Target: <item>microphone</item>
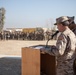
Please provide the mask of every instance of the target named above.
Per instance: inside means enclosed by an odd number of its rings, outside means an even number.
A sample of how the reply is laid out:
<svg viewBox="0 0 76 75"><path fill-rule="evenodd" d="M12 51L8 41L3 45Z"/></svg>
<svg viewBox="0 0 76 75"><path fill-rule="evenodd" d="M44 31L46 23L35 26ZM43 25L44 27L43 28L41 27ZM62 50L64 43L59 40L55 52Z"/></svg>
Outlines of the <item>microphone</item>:
<svg viewBox="0 0 76 75"><path fill-rule="evenodd" d="M48 40L47 40L45 48L46 48L50 47L48 45L49 40L52 40L54 37L55 36L60 32L58 31L55 32L55 33L51 35L51 37L50 39L48 34Z"/></svg>
<svg viewBox="0 0 76 75"><path fill-rule="evenodd" d="M53 39L55 35L56 36L59 32L58 30L53 34L51 35L51 39Z"/></svg>

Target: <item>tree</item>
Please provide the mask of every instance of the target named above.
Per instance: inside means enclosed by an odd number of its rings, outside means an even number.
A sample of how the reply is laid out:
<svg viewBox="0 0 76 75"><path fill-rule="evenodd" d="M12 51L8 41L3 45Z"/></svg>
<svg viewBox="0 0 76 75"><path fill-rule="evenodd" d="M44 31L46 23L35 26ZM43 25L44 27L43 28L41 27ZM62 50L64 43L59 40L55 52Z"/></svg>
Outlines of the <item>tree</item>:
<svg viewBox="0 0 76 75"><path fill-rule="evenodd" d="M2 6L2 8L0 8L0 33L3 29L4 25L5 14L5 10Z"/></svg>

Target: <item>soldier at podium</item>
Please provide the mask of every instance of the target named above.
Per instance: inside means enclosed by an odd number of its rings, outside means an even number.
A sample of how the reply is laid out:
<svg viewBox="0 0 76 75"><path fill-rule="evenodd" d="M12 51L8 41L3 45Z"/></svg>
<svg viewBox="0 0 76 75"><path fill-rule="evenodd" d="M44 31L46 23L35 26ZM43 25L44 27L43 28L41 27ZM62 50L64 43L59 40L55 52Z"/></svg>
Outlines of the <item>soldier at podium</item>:
<svg viewBox="0 0 76 75"><path fill-rule="evenodd" d="M68 27L70 23L69 22L69 18L68 20L67 16L62 16L56 19L56 21L55 26L56 24L59 31L60 32L61 32L57 40L56 45L57 46L50 46L50 48L41 48L41 51L43 51L49 54L57 57L56 74L57 75L74 75L73 70L73 63L75 59L76 55L75 57L75 45L76 41L74 40L76 40L75 35L69 28L70 27Z"/></svg>

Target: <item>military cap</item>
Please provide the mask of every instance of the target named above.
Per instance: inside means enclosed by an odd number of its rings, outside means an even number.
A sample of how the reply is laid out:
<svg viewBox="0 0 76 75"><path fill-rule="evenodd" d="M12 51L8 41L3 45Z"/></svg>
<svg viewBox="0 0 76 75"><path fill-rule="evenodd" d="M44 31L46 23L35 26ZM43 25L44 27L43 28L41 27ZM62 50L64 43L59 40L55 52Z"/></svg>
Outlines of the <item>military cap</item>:
<svg viewBox="0 0 76 75"><path fill-rule="evenodd" d="M72 17L67 16L69 20L70 23L74 22L74 18L76 18L74 16Z"/></svg>
<svg viewBox="0 0 76 75"><path fill-rule="evenodd" d="M56 25L63 22L68 21L70 19L66 16L62 16L56 19L56 23L53 25Z"/></svg>

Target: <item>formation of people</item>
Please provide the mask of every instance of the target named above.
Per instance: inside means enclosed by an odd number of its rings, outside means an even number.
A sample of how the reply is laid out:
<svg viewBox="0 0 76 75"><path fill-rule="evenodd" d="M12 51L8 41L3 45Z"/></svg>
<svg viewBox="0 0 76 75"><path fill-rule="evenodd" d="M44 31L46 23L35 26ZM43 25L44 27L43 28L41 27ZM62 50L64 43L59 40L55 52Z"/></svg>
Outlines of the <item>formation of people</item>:
<svg viewBox="0 0 76 75"><path fill-rule="evenodd" d="M41 32L41 31L40 32L38 31L31 32L29 33L29 32L20 32L21 31L9 32L9 31L3 31L3 32L0 32L0 40L47 40L49 35L52 39L56 39L56 36L54 36L56 34L52 35L53 33L56 33L52 31L52 30L49 32L49 31L44 32L44 31ZM54 36L54 37L53 37Z"/></svg>
<svg viewBox="0 0 76 75"><path fill-rule="evenodd" d="M11 32L3 32L5 33L0 33L0 40L44 40L44 36L43 33L32 33L34 32L29 33L19 32L9 33Z"/></svg>

